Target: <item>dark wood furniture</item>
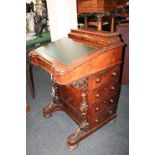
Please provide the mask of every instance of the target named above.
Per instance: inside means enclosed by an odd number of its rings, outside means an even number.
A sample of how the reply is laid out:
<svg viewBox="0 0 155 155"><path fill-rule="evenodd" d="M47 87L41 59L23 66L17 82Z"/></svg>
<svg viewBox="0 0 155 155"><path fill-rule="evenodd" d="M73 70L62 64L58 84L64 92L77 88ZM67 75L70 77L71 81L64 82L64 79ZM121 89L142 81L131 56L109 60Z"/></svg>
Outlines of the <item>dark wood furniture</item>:
<svg viewBox="0 0 155 155"><path fill-rule="evenodd" d="M70 30L72 31L68 34L68 38L63 38L38 49L31 51L29 55L33 64L38 65L44 69L51 74L52 98L52 102L47 106L43 109L43 113L44 117L48 117L52 116L53 112L58 111L63 111L67 113L80 127L72 134L68 137L67 144L68 148L72 150L77 147L79 142L91 134L102 126L110 121L116 117L116 113L119 96L120 88L120 78L122 59L122 48L124 44L121 41L118 33L104 32L99 31L95 30L82 29Z"/></svg>
<svg viewBox="0 0 155 155"><path fill-rule="evenodd" d="M122 84L130 85L129 84L129 23L121 23L123 24L118 24L116 28L116 32L120 33L122 39L125 44L124 50L123 54L124 52L124 57L123 55L124 61L123 65L122 78Z"/></svg>
<svg viewBox="0 0 155 155"><path fill-rule="evenodd" d="M34 83L32 70L32 66L31 62L27 61L26 64L26 78L28 82L28 86L29 85L32 97L33 98L35 98L35 92Z"/></svg>
<svg viewBox="0 0 155 155"><path fill-rule="evenodd" d="M30 111L30 107L28 103L26 103L26 116Z"/></svg>
<svg viewBox="0 0 155 155"><path fill-rule="evenodd" d="M102 30L102 18L105 14L110 13L111 15L111 32L114 32L114 17L111 13L115 11L117 5L116 0L78 0L77 2L77 6L78 14L86 14L95 13L97 18L97 30ZM88 19L87 21L87 16L84 17L85 23L84 21L85 25L85 28L87 28L88 24L87 25Z"/></svg>
<svg viewBox="0 0 155 155"><path fill-rule="evenodd" d="M26 48L26 78L28 82L28 83L31 93L32 98L35 98L35 90L33 76L33 66L29 59L29 56L28 55L30 51L35 49L41 46L45 45L51 41L49 38L50 36L49 37L50 33L49 35L48 33L47 38L41 39L43 38L38 38L33 40L35 41L31 40L27 41L26 44L27 45Z"/></svg>

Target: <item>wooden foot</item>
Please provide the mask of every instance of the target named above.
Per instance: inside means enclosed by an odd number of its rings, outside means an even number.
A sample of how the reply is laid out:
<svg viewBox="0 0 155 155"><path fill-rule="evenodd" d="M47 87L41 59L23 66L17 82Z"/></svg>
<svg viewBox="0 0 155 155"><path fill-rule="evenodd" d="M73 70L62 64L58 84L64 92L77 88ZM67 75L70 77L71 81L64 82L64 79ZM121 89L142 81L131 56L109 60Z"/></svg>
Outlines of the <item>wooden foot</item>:
<svg viewBox="0 0 155 155"><path fill-rule="evenodd" d="M30 111L30 107L28 103L26 105L26 116Z"/></svg>
<svg viewBox="0 0 155 155"><path fill-rule="evenodd" d="M75 150L78 146L79 144L72 145L68 144L68 143L67 141L66 145L69 151L71 151Z"/></svg>
<svg viewBox="0 0 155 155"><path fill-rule="evenodd" d="M108 118L108 119L103 122L102 122L93 128L87 129L85 130L84 128L84 130L80 128L79 128L72 134L68 137L68 139L67 143L72 146L72 145L76 145L77 144L85 138L92 134L94 132L105 124L109 122L115 118L116 116L116 114L113 114L113 115Z"/></svg>
<svg viewBox="0 0 155 155"><path fill-rule="evenodd" d="M59 104L54 103L50 103L49 105L43 108L43 116L47 118L51 117L53 112L58 111L63 111L62 106Z"/></svg>
<svg viewBox="0 0 155 155"><path fill-rule="evenodd" d="M74 133L69 136L67 141L68 145L73 146L73 145L77 145L84 135L85 133L85 131L80 128L78 128Z"/></svg>

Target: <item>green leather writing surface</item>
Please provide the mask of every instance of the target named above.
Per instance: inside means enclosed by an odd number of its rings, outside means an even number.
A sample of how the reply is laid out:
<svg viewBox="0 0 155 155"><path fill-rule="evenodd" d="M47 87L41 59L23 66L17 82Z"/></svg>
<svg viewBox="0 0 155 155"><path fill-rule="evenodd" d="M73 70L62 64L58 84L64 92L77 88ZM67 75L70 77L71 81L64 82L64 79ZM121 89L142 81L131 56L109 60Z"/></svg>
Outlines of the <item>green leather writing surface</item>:
<svg viewBox="0 0 155 155"><path fill-rule="evenodd" d="M74 61L79 59L85 55L91 52L93 52L94 48L87 46L86 46L83 44L72 40L68 38L63 38L61 39L56 41L53 43L47 45L49 46L43 46L37 49L37 52L41 54L42 56L49 57L58 61L63 64L68 64Z"/></svg>

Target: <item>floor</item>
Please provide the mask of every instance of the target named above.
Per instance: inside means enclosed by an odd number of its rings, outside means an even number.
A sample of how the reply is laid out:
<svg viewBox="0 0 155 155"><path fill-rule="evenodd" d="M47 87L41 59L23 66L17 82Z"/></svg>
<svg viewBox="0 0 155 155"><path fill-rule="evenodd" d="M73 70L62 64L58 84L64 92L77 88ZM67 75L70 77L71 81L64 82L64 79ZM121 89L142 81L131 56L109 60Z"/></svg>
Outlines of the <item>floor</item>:
<svg viewBox="0 0 155 155"><path fill-rule="evenodd" d="M36 98L34 99L31 98L29 87L27 85L27 101L30 105L30 112L27 116L26 121L27 119L27 130L26 139L27 137L26 149L27 155L128 155L129 153L129 89L127 85L122 85L121 92L119 100L117 113L117 117L114 122L106 125L81 142L80 141L79 147L75 150L71 152L66 148L66 141L68 136L76 130L78 126L74 122L68 115L62 112L58 112L54 114L51 118L44 118L42 115L42 108L48 104L51 100L50 93L51 93L50 86L50 75L40 68L35 66L33 68L35 89L36 93Z"/></svg>

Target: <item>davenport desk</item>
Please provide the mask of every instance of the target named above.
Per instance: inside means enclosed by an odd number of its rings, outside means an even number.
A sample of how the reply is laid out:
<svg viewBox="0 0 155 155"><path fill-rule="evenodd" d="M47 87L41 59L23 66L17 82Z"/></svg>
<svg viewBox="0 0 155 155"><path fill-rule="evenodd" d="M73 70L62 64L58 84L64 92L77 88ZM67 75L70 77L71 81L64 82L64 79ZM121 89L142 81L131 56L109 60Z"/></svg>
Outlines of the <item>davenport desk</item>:
<svg viewBox="0 0 155 155"><path fill-rule="evenodd" d="M122 58L122 48L124 44L121 41L118 33L104 32L99 31L95 30L81 29L72 29L67 38L63 38L47 45L39 48L33 51L31 51L29 55L33 64L38 65L51 74L52 99L51 103L43 109L43 116L48 117L52 116L52 113L56 111L63 111L67 113L80 127L68 137L67 144L68 148L72 150L76 148L79 142L91 134L102 126L110 121L116 117L116 113L119 96L120 88L120 81Z"/></svg>

